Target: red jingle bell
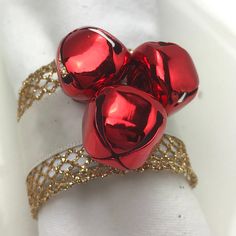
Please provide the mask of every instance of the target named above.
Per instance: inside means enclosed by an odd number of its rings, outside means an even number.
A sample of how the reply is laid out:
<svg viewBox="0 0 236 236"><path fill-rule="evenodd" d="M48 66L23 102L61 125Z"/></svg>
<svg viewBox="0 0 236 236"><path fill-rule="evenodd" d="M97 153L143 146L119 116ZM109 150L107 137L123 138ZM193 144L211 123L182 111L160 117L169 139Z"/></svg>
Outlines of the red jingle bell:
<svg viewBox="0 0 236 236"><path fill-rule="evenodd" d="M62 41L58 49L57 57L56 61L58 74L62 89L69 96L79 101L85 101L91 99L99 89L105 86L116 84L123 79L125 75L130 56L130 53L122 43L109 33L101 29L93 27L87 27L85 28L81 28L74 31L67 35Z"/></svg>
<svg viewBox="0 0 236 236"><path fill-rule="evenodd" d="M169 115L177 111L191 101L195 96L197 92L199 83L198 76L190 55L184 49L177 45L172 43L156 42L148 42L141 45L133 51L131 62L132 66L127 78L127 84L136 87L153 95L165 108L168 114Z"/></svg>
<svg viewBox="0 0 236 236"><path fill-rule="evenodd" d="M83 118L83 144L86 150L96 161L122 170L129 169L135 169L142 166L150 154L152 150L162 137L166 124L167 115L165 110L159 102L150 95L133 87L120 85L107 87L99 91L95 99L90 102Z"/></svg>

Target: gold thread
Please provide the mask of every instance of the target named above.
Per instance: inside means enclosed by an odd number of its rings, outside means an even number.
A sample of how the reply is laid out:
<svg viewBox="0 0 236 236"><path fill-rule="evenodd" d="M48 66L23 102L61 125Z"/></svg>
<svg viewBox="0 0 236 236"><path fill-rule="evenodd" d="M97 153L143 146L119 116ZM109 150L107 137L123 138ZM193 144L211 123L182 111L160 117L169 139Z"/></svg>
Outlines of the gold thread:
<svg viewBox="0 0 236 236"><path fill-rule="evenodd" d="M152 154L141 168L133 171L122 171L96 162L86 153L83 147L79 146L72 148L70 148L62 152L55 155L41 163L30 172L27 178L27 187L30 206L33 217L36 218L38 211L43 204L57 193L63 190L67 190L75 184L82 184L94 179L107 177L113 175L123 175L132 172L143 172L147 170L159 171L162 170L169 170L175 173L184 175L191 186L195 187L197 183L197 177L192 168L183 142L175 137L165 134L159 144L157 145Z"/></svg>
<svg viewBox="0 0 236 236"><path fill-rule="evenodd" d="M59 60L59 67L60 73L62 78L65 78L68 74L67 70L63 63L61 61L61 57Z"/></svg>
<svg viewBox="0 0 236 236"><path fill-rule="evenodd" d="M17 116L18 122L26 110L32 106L33 102L39 100L46 94L50 94L54 93L59 86L59 82L56 75L56 67L55 60L47 65L40 68L33 73L29 75L27 79L22 83L22 88L20 89L18 103L18 104Z"/></svg>
<svg viewBox="0 0 236 236"><path fill-rule="evenodd" d="M163 170L168 170L178 174L184 175L191 186L195 187L197 183L197 177L191 166L190 161L183 142L176 137L165 134L150 156L142 167L134 171L122 171L96 162L87 154L82 146L78 146L70 148L47 159L31 170L26 179L29 202L33 217L36 218L40 207L48 200L56 194L71 187L75 184L81 184L97 178L103 178L112 175L123 175L132 172L142 172L148 170L158 171ZM32 74L25 80L19 93L19 97L17 115L18 121L29 107L30 108L35 101L39 101L44 95L54 93L60 85L56 73L56 69L55 60L47 65L42 67Z"/></svg>

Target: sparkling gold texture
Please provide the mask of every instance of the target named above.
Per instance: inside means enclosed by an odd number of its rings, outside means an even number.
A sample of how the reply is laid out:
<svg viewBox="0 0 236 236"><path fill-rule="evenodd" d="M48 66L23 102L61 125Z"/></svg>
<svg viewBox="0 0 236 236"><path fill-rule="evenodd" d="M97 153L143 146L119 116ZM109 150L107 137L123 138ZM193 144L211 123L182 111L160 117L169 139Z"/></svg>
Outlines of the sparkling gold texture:
<svg viewBox="0 0 236 236"><path fill-rule="evenodd" d="M54 156L43 162L32 170L27 177L27 185L29 201L33 217L36 217L39 209L47 200L60 191L65 190L71 187L75 184L81 184L97 178L103 178L112 175L123 175L132 172L142 172L148 170L158 171L163 170L169 170L175 173L184 175L187 179L190 185L193 187L197 184L197 178L191 167L188 156L186 152L184 144L181 140L169 135L164 135L159 145L155 149L142 168L140 168L134 171L124 171L100 164L91 159L91 158L85 151L83 147L76 147L68 149L65 151Z"/></svg>
<svg viewBox="0 0 236 236"><path fill-rule="evenodd" d="M142 167L134 171L122 171L96 162L88 155L82 146L78 146L70 148L47 159L31 170L27 177L27 188L30 207L33 217L36 218L40 207L48 200L56 194L71 187L75 184L85 183L91 180L113 175L124 175L133 172L141 172L151 170L153 171L168 170L175 173L184 175L191 186L195 187L197 183L197 177L191 166L190 161L183 142L175 137L165 134L162 138L161 142L156 146L153 152ZM28 77L23 83L22 89L19 94L19 98L17 116L19 120L27 109L36 101L40 100L44 95L53 93L60 86L56 75L56 67L54 61L49 64L42 67Z"/></svg>
<svg viewBox="0 0 236 236"><path fill-rule="evenodd" d="M63 78L67 76L68 74L67 70L66 69L66 68L61 61L61 58L59 61L59 67L60 73L62 77Z"/></svg>
<svg viewBox="0 0 236 236"><path fill-rule="evenodd" d="M59 86L59 82L56 73L56 66L54 61L47 65L40 68L33 73L29 75L27 79L23 82L22 87L19 93L18 106L17 115L17 119L19 120L27 109L30 108L34 101L40 100L45 94L49 94L54 93Z"/></svg>

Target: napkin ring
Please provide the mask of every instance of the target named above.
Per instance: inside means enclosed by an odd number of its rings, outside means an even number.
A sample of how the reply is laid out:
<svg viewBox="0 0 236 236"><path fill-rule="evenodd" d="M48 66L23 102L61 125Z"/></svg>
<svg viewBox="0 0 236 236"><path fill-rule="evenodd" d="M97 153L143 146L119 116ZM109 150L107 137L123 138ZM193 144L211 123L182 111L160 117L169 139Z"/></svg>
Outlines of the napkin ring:
<svg viewBox="0 0 236 236"><path fill-rule="evenodd" d="M197 177L192 168L184 143L176 137L167 134L163 134L167 116L173 113L188 103L197 94L198 78L190 57L186 51L177 45L170 43L145 43L130 53L121 42L105 31L94 27L88 27L76 30L63 39L59 47L56 60L32 73L23 83L19 95L17 117L19 124L27 125L25 118L31 111L31 107L36 106L47 99L49 104L52 100L54 95L58 94L62 97L66 95L77 101L88 101L88 107L84 115L83 130L83 141L76 140L66 147L61 149L56 148L52 151L49 146L47 154L35 161L28 170L26 179L29 202L33 217L37 217L37 213L42 205L53 196L63 190L67 190L75 184L87 183L91 180L106 177L112 175L125 175L132 172L140 173L150 170L154 171L167 170L185 176L191 187L195 187L197 183ZM145 75L145 79L153 80L153 75L149 78L149 74L145 74L150 65L144 65L139 57L140 53L151 60L154 56L149 54L156 53L160 56L154 58L162 61L166 75L162 73L166 84L160 81L155 85L152 81L152 86L157 86L159 90L158 94L150 94L144 83L140 88L140 78ZM179 82L178 67L185 68L186 82L185 87L186 91L178 91ZM67 105L72 112L77 110L77 102L70 100ZM46 130L52 127L41 117L37 118L38 125L43 123ZM174 77L175 83L170 85L170 70L175 70ZM95 55L97 51L102 50L108 55L104 60L102 54ZM29 133L34 131L34 125L30 123ZM84 114L78 114L74 118L75 125L78 117ZM164 65L172 58L172 65ZM120 81L126 77L126 82L120 85ZM32 157L39 155L31 150ZM84 39L91 41L84 44ZM85 73L84 69L92 71ZM152 63L146 59L145 63ZM62 123L67 121L61 119ZM171 66L176 63L173 69Z"/></svg>

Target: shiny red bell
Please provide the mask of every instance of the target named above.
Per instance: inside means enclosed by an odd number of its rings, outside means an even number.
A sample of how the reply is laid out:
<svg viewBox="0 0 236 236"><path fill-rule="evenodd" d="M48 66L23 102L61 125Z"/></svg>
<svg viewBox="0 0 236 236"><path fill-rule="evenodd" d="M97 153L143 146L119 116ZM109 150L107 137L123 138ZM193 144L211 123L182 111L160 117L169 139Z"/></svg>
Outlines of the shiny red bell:
<svg viewBox="0 0 236 236"><path fill-rule="evenodd" d="M162 136L166 125L166 111L160 103L150 95L133 87L120 85L121 86L112 86L103 88L89 104L83 118L83 144L87 152L98 162L117 168L124 170L127 169L135 169L141 167L150 154L154 146L158 143Z"/></svg>
<svg viewBox="0 0 236 236"><path fill-rule="evenodd" d="M57 57L56 61L58 74L62 89L69 96L79 101L85 101L91 99L98 90L102 87L119 83L123 78L125 76L130 56L130 54L126 48L122 43L109 33L101 29L93 27L87 27L78 29L68 34L62 41L58 49Z"/></svg>
<svg viewBox="0 0 236 236"><path fill-rule="evenodd" d="M197 92L199 83L198 76L192 60L186 50L177 45L172 43L156 42L147 42L135 49L132 55L131 64L132 64L130 72L127 79L127 84L143 90L153 95L165 108L168 114L169 115L177 111L191 101L195 96Z"/></svg>

